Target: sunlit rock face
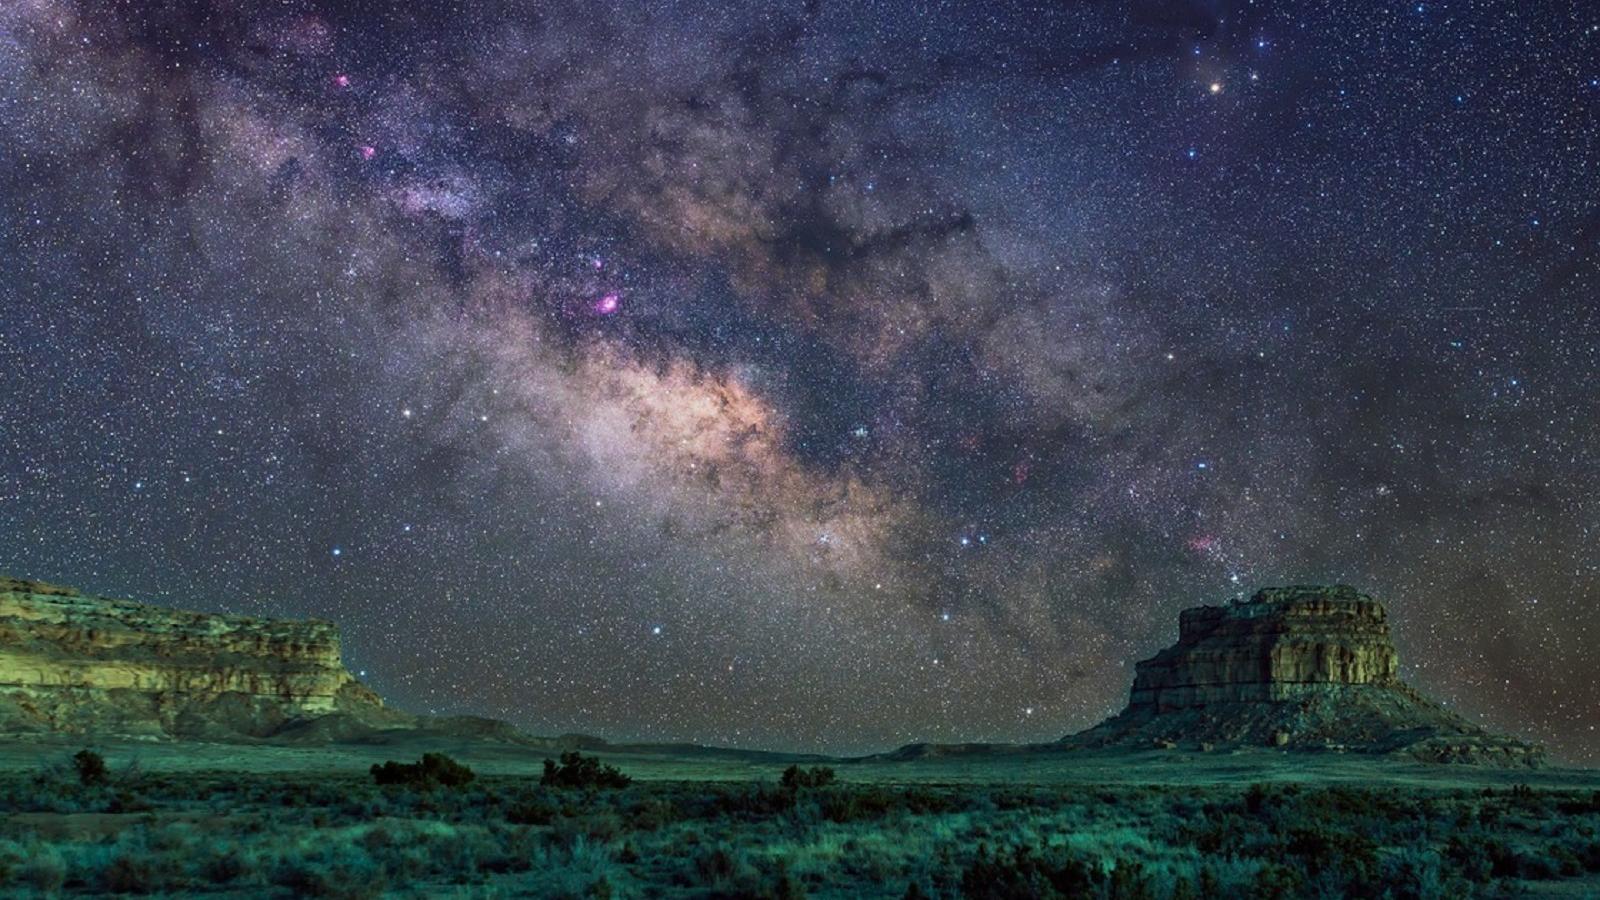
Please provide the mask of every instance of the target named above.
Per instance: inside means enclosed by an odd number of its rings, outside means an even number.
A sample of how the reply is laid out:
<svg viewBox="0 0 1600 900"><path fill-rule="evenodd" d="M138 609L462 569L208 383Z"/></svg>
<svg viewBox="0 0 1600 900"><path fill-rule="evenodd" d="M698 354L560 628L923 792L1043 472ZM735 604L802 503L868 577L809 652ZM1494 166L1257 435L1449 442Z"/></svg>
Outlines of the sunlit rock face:
<svg viewBox="0 0 1600 900"><path fill-rule="evenodd" d="M0 578L0 731L60 731L164 737L266 737L293 723L334 715L373 722L406 718L383 708L380 698L343 668L337 627L328 622L260 619L195 613L88 595L43 583Z"/></svg>
<svg viewBox="0 0 1600 900"><path fill-rule="evenodd" d="M1221 703L1287 699L1322 690L1325 685L1395 685L1398 681L1398 656L1390 640L1386 611L1380 603L1346 586L1273 588L1259 592L1247 601L1188 609L1179 616L1179 643L1138 664L1129 707L1166 711Z"/></svg>
<svg viewBox="0 0 1600 900"><path fill-rule="evenodd" d="M1119 715L1064 741L1074 746L1216 750L1252 746L1343 752L1391 753L1429 761L1532 765L1543 762L1543 748L1513 738L1495 734L1428 699L1401 681L1384 605L1349 586L1270 588L1238 602L1187 609L1180 614L1178 642L1137 665L1128 705Z"/></svg>

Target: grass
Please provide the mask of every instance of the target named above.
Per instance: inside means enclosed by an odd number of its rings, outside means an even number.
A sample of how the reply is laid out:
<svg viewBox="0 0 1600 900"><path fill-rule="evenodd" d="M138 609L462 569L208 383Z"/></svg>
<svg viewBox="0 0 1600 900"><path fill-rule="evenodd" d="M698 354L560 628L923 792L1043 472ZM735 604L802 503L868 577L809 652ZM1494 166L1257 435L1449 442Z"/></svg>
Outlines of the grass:
<svg viewBox="0 0 1600 900"><path fill-rule="evenodd" d="M838 779L802 788L781 782L781 765L745 781L609 780L578 786L541 785L534 773L484 774L458 785L381 785L354 767L319 775L281 771L172 771L149 765L136 769L109 752L107 777L83 781L65 759L0 774L0 894L213 894L239 896L845 897L1381 897L1402 898L1523 896L1542 890L1592 896L1600 882L1600 790L1574 776L1549 783L1431 784L1411 778L1378 784L1206 781L1167 783L894 783L860 780L861 771L840 766Z"/></svg>

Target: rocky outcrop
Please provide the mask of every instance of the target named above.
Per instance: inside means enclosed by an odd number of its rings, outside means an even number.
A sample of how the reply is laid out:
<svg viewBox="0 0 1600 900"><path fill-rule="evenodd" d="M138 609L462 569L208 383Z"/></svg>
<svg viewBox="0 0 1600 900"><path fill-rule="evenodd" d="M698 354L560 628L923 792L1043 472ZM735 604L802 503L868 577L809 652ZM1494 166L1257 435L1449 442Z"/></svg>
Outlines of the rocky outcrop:
<svg viewBox="0 0 1600 900"><path fill-rule="evenodd" d="M1417 693L1401 681L1384 607L1374 599L1343 585L1330 587L1297 586L1262 590L1247 600L1189 609L1180 614L1178 643L1137 664L1129 703L1120 715L1065 741L1073 746L1214 749L1252 745L1304 750L1397 753L1421 759L1522 765L1542 762L1543 748L1486 731Z"/></svg>
<svg viewBox="0 0 1600 900"><path fill-rule="evenodd" d="M385 708L380 698L343 668L337 627L328 622L263 619L195 613L89 595L39 582L0 578L0 732L74 732L167 738L262 739L322 719L335 719L361 729L412 725L414 718Z"/></svg>
<svg viewBox="0 0 1600 900"><path fill-rule="evenodd" d="M1347 586L1328 588L1291 587L1262 590L1247 603L1191 608L1180 613L1178 643L1137 664L1129 709L1149 709L1158 712L1236 702L1281 701L1319 692L1324 685L1368 685L1391 686L1398 684L1398 656L1391 642L1384 606Z"/></svg>

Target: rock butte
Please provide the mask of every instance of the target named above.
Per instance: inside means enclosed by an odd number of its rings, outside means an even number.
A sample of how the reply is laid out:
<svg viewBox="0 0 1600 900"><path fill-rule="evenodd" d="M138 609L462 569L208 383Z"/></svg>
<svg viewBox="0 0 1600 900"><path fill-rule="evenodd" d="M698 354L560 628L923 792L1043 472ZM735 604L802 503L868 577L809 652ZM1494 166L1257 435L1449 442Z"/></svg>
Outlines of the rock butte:
<svg viewBox="0 0 1600 900"><path fill-rule="evenodd" d="M1245 603L1191 608L1179 614L1179 643L1138 664L1128 709L1161 712L1235 702L1284 701L1322 692L1325 685L1398 685L1398 656L1390 640L1386 611L1379 602L1342 586L1327 589L1295 587L1262 590Z"/></svg>
<svg viewBox="0 0 1600 900"><path fill-rule="evenodd" d="M1494 734L1427 699L1401 681L1384 605L1346 585L1269 588L1246 600L1188 609L1180 614L1178 643L1137 664L1128 706L1114 718L1064 741L1067 745L1100 748L1197 747L1203 750L1261 744L1293 750L1328 750L1397 754L1424 760L1535 766L1543 761L1544 749L1510 737Z"/></svg>

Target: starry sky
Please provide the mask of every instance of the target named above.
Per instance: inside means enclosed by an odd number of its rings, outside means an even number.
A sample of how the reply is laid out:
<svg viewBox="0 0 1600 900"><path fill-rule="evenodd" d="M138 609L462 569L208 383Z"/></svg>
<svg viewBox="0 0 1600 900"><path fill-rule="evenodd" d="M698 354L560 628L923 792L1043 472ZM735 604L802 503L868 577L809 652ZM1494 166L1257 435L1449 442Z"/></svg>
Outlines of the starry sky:
<svg viewBox="0 0 1600 900"><path fill-rule="evenodd" d="M1581 2L1141 0L1137 2L404 2L19 0L0 4L0 571L191 609L330 618L344 628L346 662L398 707L500 716L534 731L848 753L922 740L1053 740L1122 707L1135 660L1172 641L1179 609L1278 583L1348 581L1388 602L1407 678L1478 721L1545 742L1569 760L1600 762L1600 7Z"/></svg>

